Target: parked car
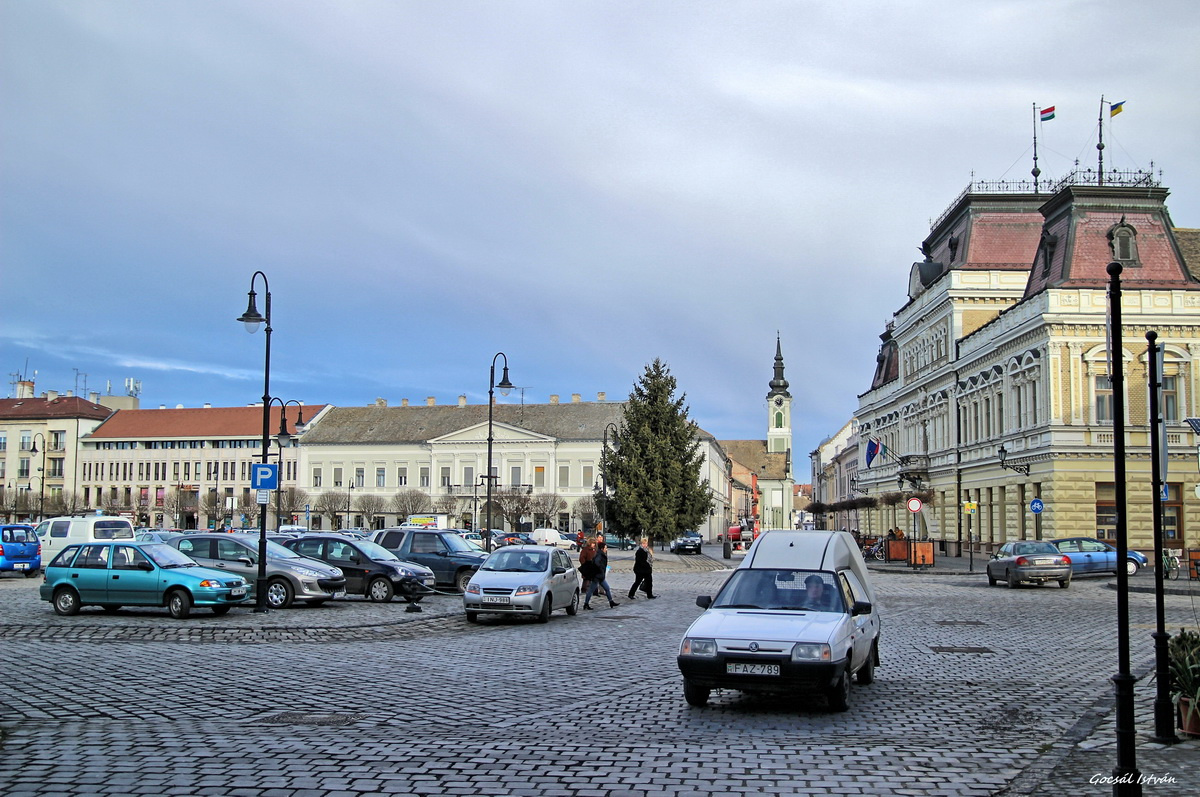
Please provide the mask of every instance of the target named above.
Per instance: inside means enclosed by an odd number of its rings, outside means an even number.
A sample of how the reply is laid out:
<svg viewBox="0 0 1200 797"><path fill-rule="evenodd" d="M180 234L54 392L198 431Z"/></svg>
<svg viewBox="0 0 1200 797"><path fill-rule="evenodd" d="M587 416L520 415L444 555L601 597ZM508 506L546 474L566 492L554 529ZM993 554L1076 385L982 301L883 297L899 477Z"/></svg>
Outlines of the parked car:
<svg viewBox="0 0 1200 797"><path fill-rule="evenodd" d="M167 543L171 539L175 537L184 536L182 532L171 531L159 529L147 529L135 532L135 540L139 542L156 542Z"/></svg>
<svg viewBox="0 0 1200 797"><path fill-rule="evenodd" d="M631 550L637 547L637 543L632 540L610 533L605 533L605 542L610 549L623 550Z"/></svg>
<svg viewBox="0 0 1200 797"><path fill-rule="evenodd" d="M550 546L551 545L565 550L574 551L578 550L578 546L573 538L562 535L557 529L549 528L539 528L532 531L529 537L537 544Z"/></svg>
<svg viewBox="0 0 1200 797"><path fill-rule="evenodd" d="M389 528L375 532L372 540L397 556L400 560L419 564L433 570L437 585L451 585L460 592L464 592L473 574L487 558L487 554L463 539L453 531L446 529L412 527L408 528Z"/></svg>
<svg viewBox="0 0 1200 797"><path fill-rule="evenodd" d="M42 548L33 526L25 524L0 525L0 572L21 572L27 579L36 576L42 567L41 552Z"/></svg>
<svg viewBox="0 0 1200 797"><path fill-rule="evenodd" d="M347 593L360 594L375 602L390 602L396 594L411 604L415 604L432 591L436 580L433 571L421 565L402 561L388 550L370 541L335 535L318 535L311 534L282 543L285 547L303 556L320 560L341 570L346 578Z"/></svg>
<svg viewBox="0 0 1200 797"><path fill-rule="evenodd" d="M481 613L519 614L536 617L539 622L547 623L553 611L562 608L570 615L577 614L580 595L580 583L577 570L562 550L542 545L505 546L492 553L470 580L463 595L464 609L467 621L475 623Z"/></svg>
<svg viewBox="0 0 1200 797"><path fill-rule="evenodd" d="M1072 574L1072 560L1068 555L1062 554L1050 541L1010 541L1001 546L988 562L986 568L989 585L993 586L1001 580L1005 580L1010 588L1015 588L1022 582L1034 582L1057 581L1062 589L1069 588Z"/></svg>
<svg viewBox="0 0 1200 797"><path fill-rule="evenodd" d="M81 515L49 518L38 524L35 531L42 545L43 556L49 561L68 545L88 542L114 540L134 540L134 532L132 524L129 520L121 517L98 515Z"/></svg>
<svg viewBox="0 0 1200 797"><path fill-rule="evenodd" d="M707 610L688 628L681 642L677 661L684 678L684 697L691 706L705 706L713 689L733 689L750 692L824 695L832 711L848 709L852 676L861 684L872 683L879 660L880 617L866 566L854 538L847 532L778 530L760 536L715 597L699 596L696 603Z"/></svg>
<svg viewBox="0 0 1200 797"><path fill-rule="evenodd" d="M538 544L533 538L526 534L519 532L510 532L500 531L493 533L492 542L493 548L502 547L512 545L534 545Z"/></svg>
<svg viewBox="0 0 1200 797"><path fill-rule="evenodd" d="M670 544L670 552L679 554L686 553L700 554L702 550L703 539L699 532L694 531L690 531L673 540Z"/></svg>
<svg viewBox="0 0 1200 797"><path fill-rule="evenodd" d="M266 584L266 603L269 608L284 609L290 607L295 600L319 605L333 598L344 597L346 593L346 578L339 569L320 561L304 557L272 541L267 541ZM168 544L205 566L239 575L248 581L254 594L257 580L259 535L235 533L207 533L181 536L170 540Z"/></svg>
<svg viewBox="0 0 1200 797"><path fill-rule="evenodd" d="M1076 537L1049 541L1062 553L1067 554L1070 559L1073 576L1092 573L1117 573L1117 551L1115 547L1103 541L1085 537ZM1134 575L1143 566L1147 564L1147 557L1135 550L1127 550L1126 571L1129 575Z"/></svg>
<svg viewBox="0 0 1200 797"><path fill-rule="evenodd" d="M173 547L162 543L142 543L126 541L73 544L60 551L46 568L45 579L39 590L41 599L51 602L56 613L65 616L76 615L82 606L97 605L111 612L127 605L166 606L171 616L177 619L186 619L194 606L210 607L215 614L224 615L231 607L249 601L250 587L242 576L203 567Z"/></svg>

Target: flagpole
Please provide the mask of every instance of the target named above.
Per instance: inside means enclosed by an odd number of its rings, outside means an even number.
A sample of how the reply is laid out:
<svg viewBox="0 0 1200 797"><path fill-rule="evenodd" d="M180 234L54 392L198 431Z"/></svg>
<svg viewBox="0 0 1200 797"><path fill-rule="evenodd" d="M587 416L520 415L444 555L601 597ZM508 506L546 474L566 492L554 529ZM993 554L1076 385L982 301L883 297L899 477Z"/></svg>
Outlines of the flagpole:
<svg viewBox="0 0 1200 797"><path fill-rule="evenodd" d="M1033 105L1033 168L1031 172L1034 179L1034 194L1039 194L1039 184L1038 179L1041 173L1038 164L1037 139L1037 129L1039 118L1039 110L1035 102Z"/></svg>
<svg viewBox="0 0 1200 797"><path fill-rule="evenodd" d="M1103 186L1103 176L1104 172L1103 165L1103 151L1105 146L1103 142L1103 124L1104 98L1102 94L1100 102L1098 121L1099 130L1098 141L1096 147L1098 151L1098 185Z"/></svg>

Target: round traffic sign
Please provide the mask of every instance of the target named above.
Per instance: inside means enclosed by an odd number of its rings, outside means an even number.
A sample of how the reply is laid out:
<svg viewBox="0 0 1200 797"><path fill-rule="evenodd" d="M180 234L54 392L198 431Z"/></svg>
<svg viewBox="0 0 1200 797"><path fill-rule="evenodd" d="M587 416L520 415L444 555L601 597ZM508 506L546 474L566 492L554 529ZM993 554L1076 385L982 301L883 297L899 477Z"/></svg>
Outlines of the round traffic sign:
<svg viewBox="0 0 1200 797"><path fill-rule="evenodd" d="M1030 511L1035 514L1040 514L1044 509L1044 504L1042 500L1036 498L1030 501Z"/></svg>
<svg viewBox="0 0 1200 797"><path fill-rule="evenodd" d="M923 504L920 498L914 497L907 500L907 510L912 513L917 513L921 511Z"/></svg>

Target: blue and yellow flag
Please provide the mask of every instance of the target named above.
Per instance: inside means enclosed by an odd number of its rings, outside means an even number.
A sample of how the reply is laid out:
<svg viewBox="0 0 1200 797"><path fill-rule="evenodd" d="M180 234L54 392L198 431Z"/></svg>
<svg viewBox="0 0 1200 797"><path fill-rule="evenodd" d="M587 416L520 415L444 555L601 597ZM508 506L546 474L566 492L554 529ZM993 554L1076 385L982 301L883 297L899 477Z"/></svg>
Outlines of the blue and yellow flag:
<svg viewBox="0 0 1200 797"><path fill-rule="evenodd" d="M1110 104L1110 118L1115 116L1122 112L1125 101Z"/></svg>

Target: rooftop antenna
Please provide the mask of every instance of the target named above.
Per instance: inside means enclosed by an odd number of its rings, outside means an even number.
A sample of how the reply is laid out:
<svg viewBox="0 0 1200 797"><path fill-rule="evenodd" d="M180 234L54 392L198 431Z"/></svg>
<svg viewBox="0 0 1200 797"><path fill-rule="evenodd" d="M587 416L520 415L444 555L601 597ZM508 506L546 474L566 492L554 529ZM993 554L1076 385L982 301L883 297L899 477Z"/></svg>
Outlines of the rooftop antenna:
<svg viewBox="0 0 1200 797"><path fill-rule="evenodd" d="M87 380L88 374L81 372L78 368L74 368L75 376L75 395L79 396L81 395L85 395L87 391ZM79 388L79 383L81 375L83 378L83 393L80 393Z"/></svg>
<svg viewBox="0 0 1200 797"><path fill-rule="evenodd" d="M1033 116L1034 120L1033 129L1033 166L1031 173L1034 179L1034 195L1039 194L1039 179L1041 171L1038 165L1037 138L1037 129L1041 114L1035 102L1033 105ZM1049 118L1053 118L1054 107L1048 109L1049 113Z"/></svg>
<svg viewBox="0 0 1200 797"><path fill-rule="evenodd" d="M1098 125L1099 129L1098 140L1096 147L1098 151L1098 185L1102 187L1104 178L1103 155L1103 151L1105 146L1103 142L1103 114L1105 102L1102 94L1100 101L1098 120Z"/></svg>

